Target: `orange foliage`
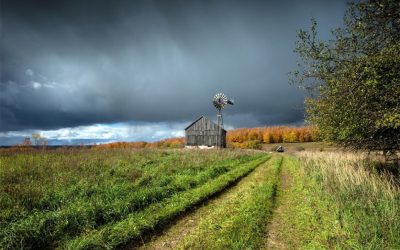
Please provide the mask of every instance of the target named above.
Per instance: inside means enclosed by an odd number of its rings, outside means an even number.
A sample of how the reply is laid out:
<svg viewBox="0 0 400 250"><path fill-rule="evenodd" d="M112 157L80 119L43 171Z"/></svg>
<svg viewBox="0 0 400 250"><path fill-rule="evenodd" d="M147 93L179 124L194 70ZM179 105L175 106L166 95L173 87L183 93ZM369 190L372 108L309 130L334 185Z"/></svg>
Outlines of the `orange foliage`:
<svg viewBox="0 0 400 250"><path fill-rule="evenodd" d="M228 146L232 148L250 149L261 149L262 145L260 140L253 140L251 141L245 141L241 143L239 142L228 142Z"/></svg>
<svg viewBox="0 0 400 250"><path fill-rule="evenodd" d="M30 146L18 145L14 145L14 146L6 148L2 148L0 149L0 153L10 153L27 152L34 152L35 150L35 148Z"/></svg>
<svg viewBox="0 0 400 250"><path fill-rule="evenodd" d="M273 126L275 127L242 128L231 130L227 132L227 142L230 147L237 148L251 148L255 149L260 148L262 143L279 143L286 142L290 143L295 142L309 142L318 141L318 130L314 127L309 126L303 127ZM116 142L92 146L95 149L133 148L131 149L147 148L182 148L185 144L185 137L180 137L178 138L170 138L155 142L146 142L142 141L138 142ZM21 152L34 151L35 147L32 147L29 138L26 138L22 143L9 148L0 150L0 151L15 152Z"/></svg>
<svg viewBox="0 0 400 250"><path fill-rule="evenodd" d="M94 149L102 149L123 148L131 148L135 149L144 148L179 148L184 146L185 144L185 138L168 138L170 139L165 139L160 141L154 142L143 142L145 141L137 142L116 142L98 145L94 146Z"/></svg>
<svg viewBox="0 0 400 250"><path fill-rule="evenodd" d="M21 144L12 145L14 146L7 148L2 148L0 151L3 152L30 152L35 150L33 146L32 148L32 144L29 137L25 138Z"/></svg>
<svg viewBox="0 0 400 250"><path fill-rule="evenodd" d="M231 146L236 147L247 147L243 144L247 142L271 143L294 142L307 142L318 141L317 130L316 128L307 126L308 127L298 127L278 126L273 127L247 128L242 128L228 131L227 136L227 141Z"/></svg>

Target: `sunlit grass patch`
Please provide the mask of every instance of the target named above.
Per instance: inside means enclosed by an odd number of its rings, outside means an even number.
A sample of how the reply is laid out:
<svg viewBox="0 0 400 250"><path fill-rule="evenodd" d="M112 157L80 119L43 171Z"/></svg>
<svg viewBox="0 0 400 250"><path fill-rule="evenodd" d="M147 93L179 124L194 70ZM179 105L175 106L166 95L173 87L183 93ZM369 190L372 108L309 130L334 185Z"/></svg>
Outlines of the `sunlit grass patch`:
<svg viewBox="0 0 400 250"><path fill-rule="evenodd" d="M274 201L276 189L279 181L279 173L282 162L282 157L277 157L263 166L263 170L257 172L258 176L252 176L253 183L246 183L250 187L238 193L232 200L222 207L219 207L217 211L210 211L211 215L200 223L195 232L186 238L180 247L186 249L259 249L264 241L266 232L265 231L266 225L271 217L274 206Z"/></svg>
<svg viewBox="0 0 400 250"><path fill-rule="evenodd" d="M141 212L131 214L125 219L117 223L108 224L98 230L94 230L72 240L66 243L65 247L69 249L91 249L106 248L104 249L114 248L128 242L129 240L136 239L145 232L167 222L178 214L183 212L192 206L218 192L222 190L241 177L245 175L267 160L270 157L267 155L240 165L236 168L208 182L201 186L173 196L162 202L153 204Z"/></svg>
<svg viewBox="0 0 400 250"><path fill-rule="evenodd" d="M289 167L294 178L293 186L286 195L289 205L284 218L294 218L286 219L283 223L288 236L287 243L293 247L306 249L313 248L375 249L400 249L400 241L398 234L400 227L400 194L399 189L389 176L380 174L374 170L369 161L361 154L346 153L340 152L331 153L313 152L303 152L299 154L300 160Z"/></svg>
<svg viewBox="0 0 400 250"><path fill-rule="evenodd" d="M201 186L220 176L231 172L243 164L258 159L264 155L245 152L236 152L228 150L218 151L151 150L116 150L98 151L86 150L68 151L0 155L0 248L10 249L19 248L32 248L55 247L61 242L102 226L122 220L132 213L142 211L153 204L158 203L175 195Z"/></svg>

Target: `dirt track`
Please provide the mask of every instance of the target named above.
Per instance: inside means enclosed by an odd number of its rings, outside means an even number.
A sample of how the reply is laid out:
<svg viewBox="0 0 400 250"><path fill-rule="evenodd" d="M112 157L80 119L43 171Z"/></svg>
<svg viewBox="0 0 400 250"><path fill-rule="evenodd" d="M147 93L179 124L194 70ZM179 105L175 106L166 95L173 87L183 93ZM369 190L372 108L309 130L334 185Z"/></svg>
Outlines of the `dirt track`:
<svg viewBox="0 0 400 250"><path fill-rule="evenodd" d="M206 221L217 221L221 214L231 213L235 213L241 202L249 197L252 190L256 186L261 184L265 178L269 164L273 161L275 161L276 156L257 168L251 173L240 181L235 185L217 197L192 210L192 211L178 219L161 232L156 233L151 237L147 239L139 246L133 246L129 249L178 249L182 248L186 237L196 232L200 223Z"/></svg>

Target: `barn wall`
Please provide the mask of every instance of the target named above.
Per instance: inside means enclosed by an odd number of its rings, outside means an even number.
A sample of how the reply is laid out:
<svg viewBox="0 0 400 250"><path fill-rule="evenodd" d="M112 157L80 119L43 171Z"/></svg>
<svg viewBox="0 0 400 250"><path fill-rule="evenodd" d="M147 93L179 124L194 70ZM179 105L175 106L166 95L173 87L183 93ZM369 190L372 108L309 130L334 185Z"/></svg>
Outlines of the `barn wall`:
<svg viewBox="0 0 400 250"><path fill-rule="evenodd" d="M223 141L223 147L226 147L226 130L220 129L218 125L212 122L208 118L202 117L188 127L185 132L186 136L187 145L190 146L206 145L207 146L218 146L218 140L220 133Z"/></svg>

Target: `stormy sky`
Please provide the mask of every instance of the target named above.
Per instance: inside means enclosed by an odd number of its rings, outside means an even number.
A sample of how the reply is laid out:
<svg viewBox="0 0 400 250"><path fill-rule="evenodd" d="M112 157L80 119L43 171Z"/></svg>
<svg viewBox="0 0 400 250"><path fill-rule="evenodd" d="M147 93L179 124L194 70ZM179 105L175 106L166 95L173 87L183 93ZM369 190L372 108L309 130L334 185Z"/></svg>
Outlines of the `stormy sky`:
<svg viewBox="0 0 400 250"><path fill-rule="evenodd" d="M296 56L293 52L296 39L296 31L310 26L310 18L317 18L322 38L329 38L329 30L341 25L347 1L221 1L152 1L70 0L34 1L0 0L0 145L12 145L34 132L38 132L49 139L52 144L66 144L116 141L153 140L182 135L185 126L202 114L215 120L215 110L210 101L216 92L223 92L235 100L235 105L224 110L226 128L287 124L301 124L304 119L303 103L304 95L303 91L289 84L287 73L296 68Z"/></svg>

